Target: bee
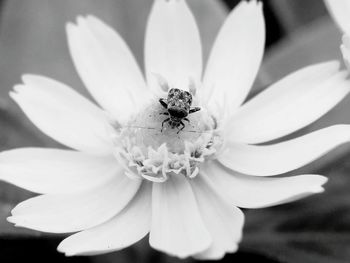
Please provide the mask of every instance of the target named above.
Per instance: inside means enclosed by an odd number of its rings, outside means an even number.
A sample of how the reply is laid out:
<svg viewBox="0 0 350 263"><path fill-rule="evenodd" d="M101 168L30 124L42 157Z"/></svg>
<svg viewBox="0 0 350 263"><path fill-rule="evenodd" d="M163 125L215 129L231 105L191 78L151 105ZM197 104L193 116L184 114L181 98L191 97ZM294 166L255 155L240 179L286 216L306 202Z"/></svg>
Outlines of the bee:
<svg viewBox="0 0 350 263"><path fill-rule="evenodd" d="M172 129L176 128L178 129L177 134L185 128L185 123L184 125L183 121L191 122L187 117L188 115L200 110L200 107L191 107L192 101L192 96L190 92L175 88L171 88L168 92L167 99L161 98L159 100L160 104L168 111L160 114L170 116L162 122L162 126L161 131L163 131L164 123L168 123Z"/></svg>

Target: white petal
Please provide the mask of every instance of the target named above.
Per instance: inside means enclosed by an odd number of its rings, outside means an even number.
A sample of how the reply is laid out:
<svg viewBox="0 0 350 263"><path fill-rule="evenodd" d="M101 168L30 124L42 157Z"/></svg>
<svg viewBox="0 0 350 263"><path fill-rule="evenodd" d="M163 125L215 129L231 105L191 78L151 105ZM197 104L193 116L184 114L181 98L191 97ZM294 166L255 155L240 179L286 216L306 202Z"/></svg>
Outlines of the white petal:
<svg viewBox="0 0 350 263"><path fill-rule="evenodd" d="M342 40L342 42L341 49L345 65L350 73L350 34L348 35L344 34Z"/></svg>
<svg viewBox="0 0 350 263"><path fill-rule="evenodd" d="M331 109L349 93L350 89L350 82L345 80L347 72L338 72L338 62L329 62L306 67L286 77L259 94L254 98L241 107L241 108L230 120L226 129L227 135L231 141L249 143L260 143L276 139L289 134L308 125L319 118Z"/></svg>
<svg viewBox="0 0 350 263"><path fill-rule="evenodd" d="M6 151L0 153L0 179L7 182L26 189L33 192L47 194L72 193L93 188L99 186L112 178L118 169L118 165L113 157L99 156L90 155L74 151L56 149L34 148L24 148Z"/></svg>
<svg viewBox="0 0 350 263"><path fill-rule="evenodd" d="M71 194L51 194L43 195L26 200L15 207L12 211L12 216L8 218L9 221L16 224L16 226L24 227L45 232L60 233L73 232L87 229L98 225L107 221L123 209L134 196L139 188L141 181L137 180L130 180L121 169L113 178L102 185L96 188L87 191Z"/></svg>
<svg viewBox="0 0 350 263"><path fill-rule="evenodd" d="M171 86L185 90L189 90L189 86L190 82L199 83L201 78L202 66L202 53L199 32L194 18L185 1L183 0L170 1L166 0L155 0L148 22L147 27L145 41L145 66L149 85L155 90L159 89L159 84L156 76L158 75L165 79Z"/></svg>
<svg viewBox="0 0 350 263"><path fill-rule="evenodd" d="M69 147L85 152L96 154L108 154L112 152L111 145L109 138L105 114L98 107L70 88L63 84L48 78L40 76L28 75L24 75L23 80L24 84L15 86L14 91L9 94L19 105L31 121L41 130L46 134L61 143Z"/></svg>
<svg viewBox="0 0 350 263"><path fill-rule="evenodd" d="M119 250L129 246L135 243L149 233L151 221L151 183L144 183L140 188L134 198L122 211L107 222L93 228L80 232L69 237L62 241L58 247L59 251L64 253L68 256L77 255L95 255Z"/></svg>
<svg viewBox="0 0 350 263"><path fill-rule="evenodd" d="M238 244L241 240L244 220L244 215L239 209L221 198L221 197L215 190L215 186L205 175L201 174L191 181L191 182L204 223L212 237L213 241L210 247L205 251L195 255L196 258L201 259L220 259L227 253L234 253L238 248Z"/></svg>
<svg viewBox="0 0 350 263"><path fill-rule="evenodd" d="M220 165L217 161L215 161L208 163L200 170L213 182L218 192L222 193L224 197L234 205L246 208L259 208L271 206L288 202L313 194L323 192L322 185L326 183L327 178L317 175L303 175L279 178L263 177L258 177L239 174Z"/></svg>
<svg viewBox="0 0 350 263"><path fill-rule="evenodd" d="M227 112L233 112L245 99L256 77L262 59L265 42L265 28L264 19L262 11L262 3L255 1L242 1L231 13L226 20L219 33L215 42L209 58L205 74L204 73L203 99L208 101L208 106L213 113L222 114L221 110Z"/></svg>
<svg viewBox="0 0 350 263"><path fill-rule="evenodd" d="M194 194L189 183L185 177L176 175L172 175L165 183L154 183L152 194L152 222L150 236L150 245L156 249L181 258L187 257L207 249L211 243L211 238L205 226L200 213L198 207Z"/></svg>
<svg viewBox="0 0 350 263"><path fill-rule="evenodd" d="M270 176L285 173L301 167L315 160L343 143L350 142L350 125L336 125L319 130L294 139L270 145L251 145L235 143L229 143L226 148L218 157L218 160L227 167L241 173L259 176Z"/></svg>
<svg viewBox="0 0 350 263"><path fill-rule="evenodd" d="M144 80L136 62L130 50L122 38L111 28L93 16L89 16L85 18L79 17L77 25L67 24L67 31L69 48L77 70L85 85L101 106L110 112L120 122L126 122L147 100L149 93L146 87Z"/></svg>
<svg viewBox="0 0 350 263"><path fill-rule="evenodd" d="M331 14L335 20L344 32L350 34L350 1L346 0L325 0L326 5L328 8Z"/></svg>

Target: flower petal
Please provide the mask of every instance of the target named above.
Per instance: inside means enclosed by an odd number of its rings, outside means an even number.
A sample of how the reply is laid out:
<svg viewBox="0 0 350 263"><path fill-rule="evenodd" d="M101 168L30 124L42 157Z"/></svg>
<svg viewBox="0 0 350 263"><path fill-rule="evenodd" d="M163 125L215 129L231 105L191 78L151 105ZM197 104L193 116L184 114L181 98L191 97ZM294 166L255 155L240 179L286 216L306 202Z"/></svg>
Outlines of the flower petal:
<svg viewBox="0 0 350 263"><path fill-rule="evenodd" d="M265 178L239 174L222 166L217 161L213 161L206 164L201 170L212 182L218 190L225 198L234 205L245 208L259 208L271 206L288 202L313 194L323 192L322 185L326 183L327 178L317 175L303 175L279 178Z"/></svg>
<svg viewBox="0 0 350 263"><path fill-rule="evenodd" d="M127 177L122 170L119 170L113 178L102 185L93 189L87 191L70 194L51 194L43 195L26 200L15 207L12 211L12 216L8 218L9 221L16 224L16 226L24 227L45 232L58 233L62 233L73 232L87 229L98 225L107 221L123 209L135 195L141 183L141 180L132 180Z"/></svg>
<svg viewBox="0 0 350 263"><path fill-rule="evenodd" d="M73 193L97 187L109 180L115 175L116 170L118 170L116 160L112 157L90 155L74 151L56 149L34 148L22 148L1 152L0 155L0 179L7 182L26 189L33 192L49 194Z"/></svg>
<svg viewBox="0 0 350 263"><path fill-rule="evenodd" d="M211 243L211 238L202 220L193 192L189 183L186 178L182 176L175 175L169 177L166 183L154 183L152 194L152 222L150 236L150 245L156 249L181 258L187 257L207 249Z"/></svg>
<svg viewBox="0 0 350 263"><path fill-rule="evenodd" d="M256 77L263 55L265 43L265 26L261 2L253 1L242 1L231 13L226 20L217 37L210 55L204 77L202 94L204 101L207 101L208 106L211 111L221 115L224 112L233 112L245 99Z"/></svg>
<svg viewBox="0 0 350 263"><path fill-rule="evenodd" d="M192 14L184 0L169 1L165 0L155 0L148 22L145 40L145 67L149 86L156 91L159 87L157 76L159 76L168 82L169 85L185 90L189 90L189 86L191 82L198 84L201 78L202 68L202 53L199 32L196 23Z"/></svg>
<svg viewBox="0 0 350 263"><path fill-rule="evenodd" d="M126 122L132 114L136 113L146 102L150 95L146 87L144 80L137 64L130 50L122 38L111 28L98 19L92 16L88 16L85 18L79 16L77 25L68 24L66 29L68 37L69 48L77 70L85 85L101 106L111 113L121 123Z"/></svg>
<svg viewBox="0 0 350 263"><path fill-rule="evenodd" d="M343 31L343 32L350 34L350 15L349 17L350 11L350 2L346 0L325 0L326 5L328 8L334 19Z"/></svg>
<svg viewBox="0 0 350 263"><path fill-rule="evenodd" d="M202 216L204 223L212 237L213 241L210 247L205 251L195 255L196 258L201 259L206 259L215 260L220 259L227 253L234 253L238 248L238 244L241 240L244 220L244 216L241 210L221 198L221 197L215 190L215 186L205 175L201 174L191 181L192 187L196 197L200 212Z"/></svg>
<svg viewBox="0 0 350 263"><path fill-rule="evenodd" d="M59 251L64 253L68 256L79 255L95 255L119 250L129 246L135 243L144 237L150 231L151 217L151 184L146 182L140 188L138 192L133 199L122 211L107 222L93 228L80 232L69 237L62 241L58 247Z"/></svg>
<svg viewBox="0 0 350 263"><path fill-rule="evenodd" d="M24 84L15 86L14 91L9 94L18 104L31 121L41 130L46 134L61 143L67 146L80 151L96 154L108 154L112 152L111 145L109 138L105 114L97 107L78 93L61 83L45 77L32 75L24 75L23 80Z"/></svg>
<svg viewBox="0 0 350 263"><path fill-rule="evenodd" d="M346 96L350 90L350 82L346 80L346 71L338 72L338 62L329 62L306 67L286 77L259 94L240 108L230 119L226 128L227 134L231 141L249 143L249 144L260 143L276 139L289 134L308 125L319 118L330 110Z"/></svg>
<svg viewBox="0 0 350 263"><path fill-rule="evenodd" d="M348 35L344 34L342 40L342 42L341 49L345 65L350 73L350 34Z"/></svg>
<svg viewBox="0 0 350 263"><path fill-rule="evenodd" d="M315 160L343 143L350 142L350 125L335 125L305 135L294 139L270 145L251 145L235 143L229 143L226 148L218 157L218 160L227 167L238 172L251 175L262 176L270 176L285 173L301 167Z"/></svg>

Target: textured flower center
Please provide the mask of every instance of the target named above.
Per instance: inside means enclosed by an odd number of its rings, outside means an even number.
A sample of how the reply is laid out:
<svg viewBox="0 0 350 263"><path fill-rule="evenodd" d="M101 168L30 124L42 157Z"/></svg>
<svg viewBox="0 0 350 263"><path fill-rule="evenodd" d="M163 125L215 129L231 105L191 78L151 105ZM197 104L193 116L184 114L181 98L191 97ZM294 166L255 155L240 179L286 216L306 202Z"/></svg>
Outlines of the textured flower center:
<svg viewBox="0 0 350 263"><path fill-rule="evenodd" d="M170 115L163 115L168 111L156 100L146 107L123 127L116 128L114 133L115 149L115 154L118 160L123 164L126 169L128 176L134 178L143 178L155 182L165 182L170 175L182 175L192 178L198 174L200 166L207 158L212 158L220 144L220 137L216 130L216 121L203 109L187 116L189 121L183 121L185 125L183 129L166 120Z"/></svg>

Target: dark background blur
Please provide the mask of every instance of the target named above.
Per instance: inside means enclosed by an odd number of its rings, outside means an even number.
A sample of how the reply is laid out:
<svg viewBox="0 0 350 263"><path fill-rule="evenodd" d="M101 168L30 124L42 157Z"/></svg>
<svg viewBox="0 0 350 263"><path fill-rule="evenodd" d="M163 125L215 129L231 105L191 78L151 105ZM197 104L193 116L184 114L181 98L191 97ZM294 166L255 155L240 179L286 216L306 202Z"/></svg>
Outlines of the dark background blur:
<svg viewBox="0 0 350 263"><path fill-rule="evenodd" d="M315 21L321 17L326 15L327 11L322 0L274 0L263 0L264 6L264 11L267 28L267 36L266 43L268 47L279 41L283 37L305 25ZM240 1L238 0L222 0L230 10Z"/></svg>
<svg viewBox="0 0 350 263"><path fill-rule="evenodd" d="M117 28L141 62L142 41L140 36L135 36L133 27L136 23L138 31L142 32L139 25L143 24L149 10L141 10L139 15L134 12L140 8L148 8L149 1L115 0L117 6L126 9L118 13L122 18L115 18L109 6L113 1L102 0L94 3L88 0L24 0L0 0L0 122L1 132L0 136L1 150L22 146L57 146L51 140L43 136L25 119L16 106L7 99L7 94L14 84L19 82L21 73L30 72L50 76L69 84L83 94L88 96L76 74L70 61L64 38L64 23L75 18L76 14L89 12L95 14ZM264 0L264 10L267 27L267 52L254 89L255 93L290 72L309 64L331 59L340 58L339 47L341 34L329 18L322 0ZM310 207L316 207L318 203L326 204L329 196L323 198L313 197L295 204L247 213L246 237L239 252L225 257L222 262L284 262L320 263L327 262L350 262L350 256L332 261L323 256L329 247L320 247L316 244L310 245L311 240L300 244L300 239L291 241L276 235L275 244L265 247L265 240L257 240L262 236L268 238L268 234L258 232L266 229L265 223L274 221L279 222L277 234L295 232L280 226L290 224L305 234L311 225L317 223L317 216L310 213ZM56 248L62 237L54 236L43 236L37 232L25 231L19 232L4 220L13 204L32 195L5 184L0 193L3 214L0 219L0 262L115 262L178 262L181 261L150 249L146 239L132 247L119 252L101 256L67 258L57 252ZM220 3L214 0L201 2L193 0L188 0L192 8L197 7L194 11L202 29L201 33L205 43L204 52L207 55L215 31L222 22L226 12L233 8L240 1L236 0L225 0ZM330 156L306 168L334 175L333 188L328 192L342 192L334 190L337 185L345 187L343 175L350 170L345 164L348 160L345 156L346 149L342 148ZM310 130L326 126L332 123L349 122L348 111L350 100L346 100L325 116L324 120L308 128ZM307 218L299 217L289 224L283 216L287 215L293 218L290 213L303 215L307 212ZM336 208L329 210L338 218L349 218L349 214L337 213ZM338 239L344 244L349 244L350 237ZM337 255L341 254L338 250L346 251L344 247L336 247ZM325 225L334 218L325 217ZM320 239L316 238L316 242L321 243ZM311 256L305 250L311 251ZM289 252L294 253L286 257ZM184 262L193 261L189 259Z"/></svg>

